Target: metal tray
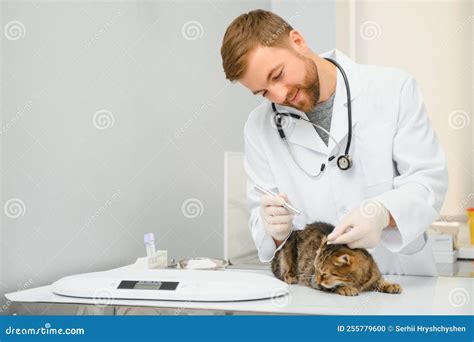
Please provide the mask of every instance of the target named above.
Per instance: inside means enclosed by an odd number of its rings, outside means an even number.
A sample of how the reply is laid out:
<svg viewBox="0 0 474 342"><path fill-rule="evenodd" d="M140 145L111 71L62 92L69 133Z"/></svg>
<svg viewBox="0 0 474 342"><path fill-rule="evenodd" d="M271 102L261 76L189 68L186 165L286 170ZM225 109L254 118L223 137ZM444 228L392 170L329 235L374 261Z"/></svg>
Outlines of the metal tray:
<svg viewBox="0 0 474 342"><path fill-rule="evenodd" d="M216 270L225 269L229 265L228 261L222 259L218 259L202 257L197 257L193 258L187 259L182 259L177 262L177 268L183 269L204 270Z"/></svg>

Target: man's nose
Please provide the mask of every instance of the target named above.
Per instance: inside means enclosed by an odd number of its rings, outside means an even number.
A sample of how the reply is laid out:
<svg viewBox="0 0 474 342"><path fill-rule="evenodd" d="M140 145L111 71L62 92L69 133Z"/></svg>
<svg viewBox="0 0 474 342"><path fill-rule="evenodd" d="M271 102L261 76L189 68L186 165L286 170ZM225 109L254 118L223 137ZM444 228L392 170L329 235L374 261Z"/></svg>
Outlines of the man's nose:
<svg viewBox="0 0 474 342"><path fill-rule="evenodd" d="M288 88L282 84L276 83L267 88L271 95L272 93L272 102L279 103L283 103L287 101L288 92Z"/></svg>

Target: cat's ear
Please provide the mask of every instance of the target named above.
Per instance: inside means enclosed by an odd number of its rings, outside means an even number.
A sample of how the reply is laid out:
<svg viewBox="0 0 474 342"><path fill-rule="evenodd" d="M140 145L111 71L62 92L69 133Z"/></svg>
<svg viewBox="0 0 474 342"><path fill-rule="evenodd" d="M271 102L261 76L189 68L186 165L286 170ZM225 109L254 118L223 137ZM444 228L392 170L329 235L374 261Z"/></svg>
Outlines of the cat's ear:
<svg viewBox="0 0 474 342"><path fill-rule="evenodd" d="M335 264L339 266L348 265L350 265L352 261L352 256L349 254L346 253L336 256L335 260Z"/></svg>

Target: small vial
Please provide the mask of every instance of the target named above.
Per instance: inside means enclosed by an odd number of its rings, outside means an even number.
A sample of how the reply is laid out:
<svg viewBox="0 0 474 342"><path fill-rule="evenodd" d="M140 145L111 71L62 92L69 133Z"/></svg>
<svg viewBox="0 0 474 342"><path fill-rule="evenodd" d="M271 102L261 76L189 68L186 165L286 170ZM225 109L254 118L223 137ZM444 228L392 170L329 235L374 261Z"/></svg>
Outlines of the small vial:
<svg viewBox="0 0 474 342"><path fill-rule="evenodd" d="M149 233L144 235L144 241L146 249L146 253L147 257L154 257L156 252L156 249L154 239L154 235L153 233Z"/></svg>

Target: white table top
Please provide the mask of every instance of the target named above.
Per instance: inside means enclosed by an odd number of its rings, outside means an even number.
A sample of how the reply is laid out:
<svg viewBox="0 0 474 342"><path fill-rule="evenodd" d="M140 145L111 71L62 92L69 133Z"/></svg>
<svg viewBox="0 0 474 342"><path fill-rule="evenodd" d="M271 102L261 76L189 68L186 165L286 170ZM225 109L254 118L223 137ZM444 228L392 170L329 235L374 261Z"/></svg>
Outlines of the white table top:
<svg viewBox="0 0 474 342"><path fill-rule="evenodd" d="M252 301L232 302L193 302L134 300L111 299L107 304L114 306L122 306L184 309L197 309L236 312L278 314L354 315L474 315L474 278L395 276L391 275L383 277L388 281L399 283L403 289L403 294L388 294L372 292L366 292L354 297L347 297L319 291L299 285L289 285L290 294L279 298ZM83 305L94 305L94 299L67 297L57 295L51 292L51 285L10 293L5 295L11 302L32 303L65 303ZM255 272L272 276L271 272L267 270L258 270L230 268L223 271L215 272ZM135 264L123 268L137 268Z"/></svg>

